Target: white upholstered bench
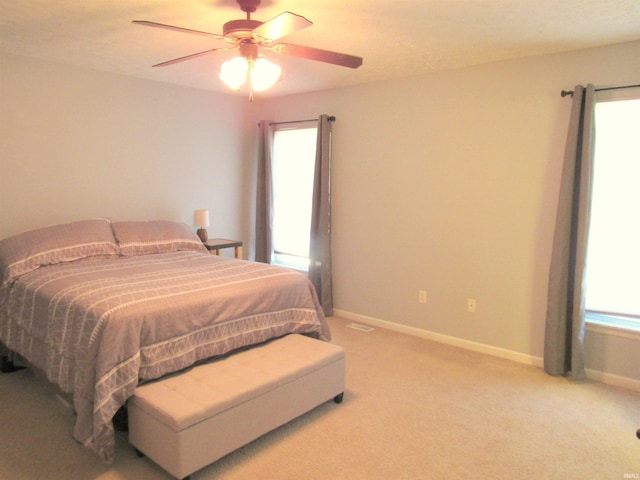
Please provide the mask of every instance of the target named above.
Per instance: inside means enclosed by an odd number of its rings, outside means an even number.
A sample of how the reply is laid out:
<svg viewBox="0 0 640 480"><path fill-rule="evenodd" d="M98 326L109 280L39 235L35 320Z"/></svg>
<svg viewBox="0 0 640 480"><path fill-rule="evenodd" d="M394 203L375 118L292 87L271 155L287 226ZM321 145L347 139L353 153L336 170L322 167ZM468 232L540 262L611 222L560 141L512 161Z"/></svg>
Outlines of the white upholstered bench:
<svg viewBox="0 0 640 480"><path fill-rule="evenodd" d="M129 439L140 455L145 455L178 479L182 479L240 447L331 399L338 403L342 401L345 382L344 350L338 346L301 335L292 334L222 358L138 387L128 402Z"/></svg>

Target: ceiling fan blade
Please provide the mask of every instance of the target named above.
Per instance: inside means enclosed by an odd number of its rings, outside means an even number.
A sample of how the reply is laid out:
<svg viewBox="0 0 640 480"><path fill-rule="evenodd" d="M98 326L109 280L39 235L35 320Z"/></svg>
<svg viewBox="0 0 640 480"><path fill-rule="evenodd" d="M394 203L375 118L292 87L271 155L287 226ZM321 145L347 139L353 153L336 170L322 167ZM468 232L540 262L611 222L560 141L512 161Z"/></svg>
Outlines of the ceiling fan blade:
<svg viewBox="0 0 640 480"><path fill-rule="evenodd" d="M190 29L169 25L149 21L137 20L133 20L132 23L147 26L166 29L179 32L199 35L216 38L217 39L221 39L225 38L222 35L201 31Z"/></svg>
<svg viewBox="0 0 640 480"><path fill-rule="evenodd" d="M279 54L297 57L312 60L328 63L355 69L361 66L364 60L360 57L318 49L311 47L297 45L291 44L281 43L273 46L272 50Z"/></svg>
<svg viewBox="0 0 640 480"><path fill-rule="evenodd" d="M213 49L192 54L178 58L153 65L153 67L162 67L193 59L213 53L219 51L226 51L235 48L235 47L231 48Z"/></svg>
<svg viewBox="0 0 640 480"><path fill-rule="evenodd" d="M265 22L261 25L253 30L253 33L257 36L269 41L273 41L313 25L313 23L304 17L287 11Z"/></svg>

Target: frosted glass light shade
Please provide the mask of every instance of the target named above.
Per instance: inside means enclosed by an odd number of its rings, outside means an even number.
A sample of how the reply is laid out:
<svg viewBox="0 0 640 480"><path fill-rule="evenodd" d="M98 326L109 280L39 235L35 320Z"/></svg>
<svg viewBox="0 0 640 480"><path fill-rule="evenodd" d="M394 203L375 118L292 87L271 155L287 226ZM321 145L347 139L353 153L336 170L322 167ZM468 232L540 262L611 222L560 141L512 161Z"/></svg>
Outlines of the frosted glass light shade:
<svg viewBox="0 0 640 480"><path fill-rule="evenodd" d="M281 67L268 61L266 58L259 58L254 62L251 74L252 87L254 91L263 91L273 86L277 82L281 75Z"/></svg>
<svg viewBox="0 0 640 480"><path fill-rule="evenodd" d="M237 57L227 61L222 64L220 74L219 72L219 77L226 85L235 90L239 90L241 86L245 83L247 77L248 63L246 59L242 57Z"/></svg>

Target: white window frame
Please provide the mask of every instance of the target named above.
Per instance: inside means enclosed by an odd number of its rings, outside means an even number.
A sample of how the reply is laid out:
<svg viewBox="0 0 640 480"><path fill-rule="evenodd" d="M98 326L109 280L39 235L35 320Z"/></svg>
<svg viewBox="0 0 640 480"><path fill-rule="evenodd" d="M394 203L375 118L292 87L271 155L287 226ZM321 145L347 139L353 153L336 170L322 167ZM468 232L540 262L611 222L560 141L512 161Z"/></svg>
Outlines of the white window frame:
<svg viewBox="0 0 640 480"><path fill-rule="evenodd" d="M306 257L291 252L279 251L276 245L276 225L277 205L276 179L277 171L276 165L277 161L276 137L279 132L294 130L314 130L314 153L310 167L312 171L312 175L309 196L310 203L313 189L313 171L315 168L315 141L317 134L318 124L316 120L311 120L307 121L300 121L288 123L280 123L274 127L274 152L272 162L272 174L274 201L274 236L272 260L270 263L295 269L305 273L309 271L309 259L308 252ZM309 220L311 213L311 202L309 205ZM310 235L310 219L309 222L309 230L308 234Z"/></svg>
<svg viewBox="0 0 640 480"><path fill-rule="evenodd" d="M587 310L585 314L585 318L588 330L590 331L627 338L635 340L640 340L640 319L632 315L628 315L613 313ZM640 99L640 89L632 88L634 89L626 89L601 91L597 93L596 100L596 104L606 102ZM597 129L596 131L596 143L597 141Z"/></svg>

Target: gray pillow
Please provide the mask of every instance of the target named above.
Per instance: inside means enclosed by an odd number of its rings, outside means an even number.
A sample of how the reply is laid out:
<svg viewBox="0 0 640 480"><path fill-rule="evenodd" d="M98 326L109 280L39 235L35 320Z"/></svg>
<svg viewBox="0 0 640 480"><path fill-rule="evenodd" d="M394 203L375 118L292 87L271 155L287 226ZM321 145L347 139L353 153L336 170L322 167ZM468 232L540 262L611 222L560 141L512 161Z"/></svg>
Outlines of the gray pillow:
<svg viewBox="0 0 640 480"><path fill-rule="evenodd" d="M122 255L131 256L173 252L178 251L199 251L203 253L208 253L208 251L196 234L185 223L159 220L157 221L137 221L113 222L111 226Z"/></svg>
<svg viewBox="0 0 640 480"><path fill-rule="evenodd" d="M0 240L0 270L2 274L2 286L18 277L43 266L72 261L95 256L119 256L119 249L112 232L109 220L105 219L90 219L71 223L54 225L29 231Z"/></svg>

